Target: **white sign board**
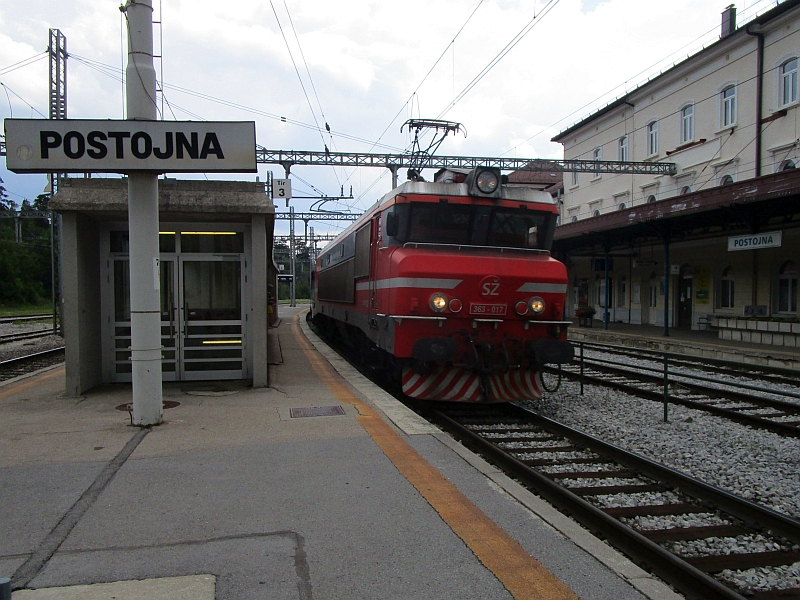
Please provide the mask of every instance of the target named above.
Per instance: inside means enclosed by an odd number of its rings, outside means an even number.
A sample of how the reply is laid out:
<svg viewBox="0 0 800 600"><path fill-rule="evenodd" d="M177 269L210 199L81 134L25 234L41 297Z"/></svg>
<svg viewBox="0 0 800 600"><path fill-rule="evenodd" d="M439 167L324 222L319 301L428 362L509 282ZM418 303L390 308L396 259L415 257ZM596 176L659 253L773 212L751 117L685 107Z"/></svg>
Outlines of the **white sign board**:
<svg viewBox="0 0 800 600"><path fill-rule="evenodd" d="M292 198L291 179L273 179L272 184L272 193L273 199L288 199Z"/></svg>
<svg viewBox="0 0 800 600"><path fill-rule="evenodd" d="M771 248L780 247L782 240L782 231L771 232L754 234L728 237L728 251L751 250L765 248Z"/></svg>
<svg viewBox="0 0 800 600"><path fill-rule="evenodd" d="M195 122L108 120L59 120L5 119L7 168L16 173L84 172L100 172L123 173L135 171L146 171L162 173L197 172L256 172L255 122Z"/></svg>

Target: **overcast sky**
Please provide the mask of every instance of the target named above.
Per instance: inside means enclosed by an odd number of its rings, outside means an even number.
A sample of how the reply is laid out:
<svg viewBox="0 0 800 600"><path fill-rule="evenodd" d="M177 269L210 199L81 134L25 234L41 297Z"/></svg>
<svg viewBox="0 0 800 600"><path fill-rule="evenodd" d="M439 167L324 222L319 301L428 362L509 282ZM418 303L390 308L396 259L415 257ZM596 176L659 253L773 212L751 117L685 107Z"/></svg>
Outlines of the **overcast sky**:
<svg viewBox="0 0 800 600"><path fill-rule="evenodd" d="M561 158L561 146L549 141L553 135L662 70L718 39L722 12L731 0L403 0L153 0L156 20L162 10L163 62L167 120L256 120L257 142L268 149L352 151L399 152L409 147L410 139L401 126L408 118L443 118L464 124L467 134L446 139L438 154ZM0 118L42 118L48 114L48 61L46 55L49 28L61 29L68 40L68 118L123 118L123 88L119 80L124 64L121 14L116 0L0 0ZM361 211L390 189L390 175L383 169L342 170L329 167L295 167L292 174L294 195L336 195L352 186L355 200L325 205L340 210ZM34 199L46 186L45 176L9 174L3 160L0 175L12 200ZM739 25L776 5L775 0L751 0L737 3ZM500 55L517 34L528 31L462 98L462 92ZM282 178L281 166L258 165L262 181L269 169ZM335 233L338 227L315 223L317 233ZM297 211L308 210L312 200L293 200ZM37 56L41 58L14 70L8 67Z"/></svg>

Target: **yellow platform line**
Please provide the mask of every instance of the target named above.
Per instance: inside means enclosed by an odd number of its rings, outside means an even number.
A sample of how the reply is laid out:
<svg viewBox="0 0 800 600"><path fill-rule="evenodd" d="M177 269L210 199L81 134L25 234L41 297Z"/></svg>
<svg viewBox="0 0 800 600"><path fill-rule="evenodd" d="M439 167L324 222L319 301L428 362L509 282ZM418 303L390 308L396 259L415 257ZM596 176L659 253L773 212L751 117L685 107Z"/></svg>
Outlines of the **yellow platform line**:
<svg viewBox="0 0 800 600"><path fill-rule="evenodd" d="M576 600L577 596L500 527L488 517L418 453L369 406L364 403L347 387L325 359L319 354L300 329L297 315L292 323L294 335L317 374L330 390L341 402L354 405L360 414L358 421L405 478L413 485L445 522L464 542L476 556L498 579L515 598L537 600Z"/></svg>
<svg viewBox="0 0 800 600"><path fill-rule="evenodd" d="M63 374L65 366L60 366L52 371L44 373L8 386L8 388L0 388L0 401L12 395L22 392L29 388L59 375Z"/></svg>

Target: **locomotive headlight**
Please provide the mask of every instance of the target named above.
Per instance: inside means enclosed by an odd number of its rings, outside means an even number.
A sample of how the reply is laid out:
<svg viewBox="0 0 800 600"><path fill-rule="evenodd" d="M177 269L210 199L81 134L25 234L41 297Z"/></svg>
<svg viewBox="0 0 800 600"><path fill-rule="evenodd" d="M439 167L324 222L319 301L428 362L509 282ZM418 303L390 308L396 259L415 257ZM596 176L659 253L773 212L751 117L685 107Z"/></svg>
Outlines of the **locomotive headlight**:
<svg viewBox="0 0 800 600"><path fill-rule="evenodd" d="M442 312L446 309L448 304L448 300L445 294L441 293L436 293L431 296L430 301L430 305L431 309L435 312Z"/></svg>
<svg viewBox="0 0 800 600"><path fill-rule="evenodd" d="M543 313L545 309L545 304L544 300L540 297L536 296L531 299L528 304L529 310L533 315L539 315Z"/></svg>
<svg viewBox="0 0 800 600"><path fill-rule="evenodd" d="M479 173L476 180L476 184L479 190L484 193L489 194L495 191L499 184L498 176L494 171L486 170Z"/></svg>

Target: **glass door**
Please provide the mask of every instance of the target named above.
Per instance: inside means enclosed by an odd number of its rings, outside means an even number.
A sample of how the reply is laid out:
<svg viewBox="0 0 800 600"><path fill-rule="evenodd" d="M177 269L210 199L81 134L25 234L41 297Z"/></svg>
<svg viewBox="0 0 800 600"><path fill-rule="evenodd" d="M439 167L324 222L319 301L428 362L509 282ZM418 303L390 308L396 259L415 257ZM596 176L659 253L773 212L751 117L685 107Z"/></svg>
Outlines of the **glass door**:
<svg viewBox="0 0 800 600"><path fill-rule="evenodd" d="M160 263L160 296L161 326L162 362L162 381L179 381L178 348L179 339L177 335L178 329L178 310L177 297L178 293L175 275L175 259L167 260L161 258Z"/></svg>
<svg viewBox="0 0 800 600"><path fill-rule="evenodd" d="M131 351L130 292L129 262L127 258L114 258L113 263L114 295L114 381L130 382L132 378ZM162 363L162 380L167 381L178 381L177 346L179 341L177 336L178 326L177 321L178 315L176 299L175 260L160 260L160 296Z"/></svg>
<svg viewBox="0 0 800 600"><path fill-rule="evenodd" d="M217 256L187 258L185 254L179 260L181 274L179 323L180 337L178 348L181 380L201 380L242 379L244 374L244 349L242 307L242 261L239 257Z"/></svg>

